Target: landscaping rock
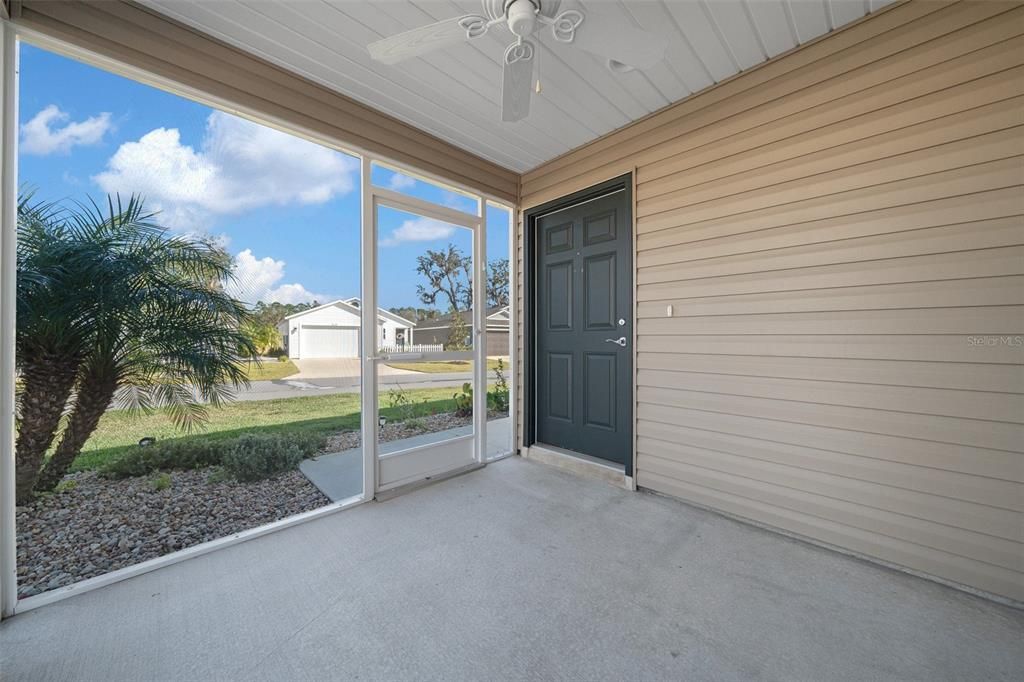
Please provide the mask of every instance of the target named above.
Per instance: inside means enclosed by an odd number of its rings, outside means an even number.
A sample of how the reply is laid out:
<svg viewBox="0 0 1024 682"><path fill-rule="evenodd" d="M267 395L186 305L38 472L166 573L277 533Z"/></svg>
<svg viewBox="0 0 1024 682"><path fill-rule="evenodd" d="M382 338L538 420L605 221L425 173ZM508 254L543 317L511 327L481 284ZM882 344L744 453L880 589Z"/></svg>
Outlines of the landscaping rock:
<svg viewBox="0 0 1024 682"><path fill-rule="evenodd" d="M224 537L330 503L298 470L266 480L243 484L231 481L207 482L214 469L170 472L171 484L166 490L154 491L149 476L110 481L91 472L72 474L66 478L76 483L61 492L47 495L17 510L18 573L19 597L27 597L160 556L179 549Z"/></svg>
<svg viewBox="0 0 1024 682"><path fill-rule="evenodd" d="M408 438L427 433L434 433L468 425L472 423L472 416L460 417L452 413L441 413L400 422L388 423L380 431L380 442L387 442ZM359 447L361 442L360 431L345 431L334 435L329 438L324 451L329 453L340 452ZM508 414L499 414L489 411L488 420L504 418Z"/></svg>

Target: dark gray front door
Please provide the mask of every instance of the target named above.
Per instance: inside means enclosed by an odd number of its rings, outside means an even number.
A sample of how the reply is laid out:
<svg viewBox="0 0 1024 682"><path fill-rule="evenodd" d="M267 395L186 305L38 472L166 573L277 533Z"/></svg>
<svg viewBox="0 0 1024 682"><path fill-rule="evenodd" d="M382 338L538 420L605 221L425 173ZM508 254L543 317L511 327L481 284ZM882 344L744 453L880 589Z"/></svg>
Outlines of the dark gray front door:
<svg viewBox="0 0 1024 682"><path fill-rule="evenodd" d="M537 441L623 464L627 463L632 450L632 292L631 271L632 241L628 194L623 190L539 217L536 223L537 266L536 277L536 419Z"/></svg>

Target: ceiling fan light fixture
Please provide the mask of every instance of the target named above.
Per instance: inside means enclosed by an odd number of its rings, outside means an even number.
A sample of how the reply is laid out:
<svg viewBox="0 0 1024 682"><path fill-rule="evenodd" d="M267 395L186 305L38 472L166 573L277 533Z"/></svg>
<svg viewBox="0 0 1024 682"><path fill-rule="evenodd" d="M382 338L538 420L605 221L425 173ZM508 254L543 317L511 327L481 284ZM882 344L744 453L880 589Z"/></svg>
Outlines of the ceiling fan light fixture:
<svg viewBox="0 0 1024 682"><path fill-rule="evenodd" d="M624 63L615 59L607 59L607 68L614 73L621 74L628 73L634 71L635 67Z"/></svg>

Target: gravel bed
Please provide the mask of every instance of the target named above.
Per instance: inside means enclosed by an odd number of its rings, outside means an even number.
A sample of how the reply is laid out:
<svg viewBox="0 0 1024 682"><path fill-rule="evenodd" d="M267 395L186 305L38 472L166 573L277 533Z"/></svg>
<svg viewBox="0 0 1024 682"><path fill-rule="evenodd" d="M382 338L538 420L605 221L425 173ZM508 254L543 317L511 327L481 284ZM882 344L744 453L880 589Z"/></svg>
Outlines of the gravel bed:
<svg viewBox="0 0 1024 682"><path fill-rule="evenodd" d="M381 431L380 440L386 442L407 438L426 433L432 433L465 426L472 423L472 416L460 417L452 413L442 413L401 422L387 423ZM335 434L328 439L324 451L330 453L338 452L359 447L361 443L360 432L356 430Z"/></svg>
<svg viewBox="0 0 1024 682"><path fill-rule="evenodd" d="M152 476L115 480L105 479L90 471L68 475L63 485L64 491L45 496L17 510L18 597L27 597L189 547L330 504L328 499L297 470L266 480L244 484L231 481L208 482L215 468L194 470L169 472L170 487L155 491Z"/></svg>
<svg viewBox="0 0 1024 682"><path fill-rule="evenodd" d="M68 475L57 493L41 497L26 507L17 507L18 579L19 598L30 596L271 522L330 504L328 499L297 470L259 482L210 481L217 467L116 480L100 477L94 472L81 472ZM403 422L387 423L382 430L381 441L391 441L468 425L473 418L444 413ZM338 452L360 446L360 431L339 432L328 439L324 452ZM170 486L157 491L154 481L160 476L170 476ZM489 413L489 419L507 416Z"/></svg>

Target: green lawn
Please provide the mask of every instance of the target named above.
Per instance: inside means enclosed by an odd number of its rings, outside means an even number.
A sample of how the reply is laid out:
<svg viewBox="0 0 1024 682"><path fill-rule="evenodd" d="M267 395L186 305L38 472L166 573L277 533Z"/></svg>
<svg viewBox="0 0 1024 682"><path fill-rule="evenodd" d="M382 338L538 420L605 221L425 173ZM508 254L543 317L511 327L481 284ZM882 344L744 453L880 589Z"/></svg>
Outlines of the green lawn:
<svg viewBox="0 0 1024 682"><path fill-rule="evenodd" d="M358 429L360 421L360 397L358 393L301 397L260 401L239 401L211 411L209 422L200 433L185 434L177 430L163 409L148 415L132 415L122 410L111 410L104 415L98 427L73 465L72 470L93 469L137 444L140 438L151 436L161 440L190 437L207 438L231 438L246 433L273 433L300 432L312 434L328 434L347 429ZM416 416L452 411L454 387L407 390ZM388 407L387 391L381 391L381 414L393 421L400 419L399 411Z"/></svg>
<svg viewBox="0 0 1024 682"><path fill-rule="evenodd" d="M297 373L299 369L289 360L282 362L275 359L263 361L260 365L253 363L244 363L242 368L247 371L249 381L266 381L282 379Z"/></svg>
<svg viewBox="0 0 1024 682"><path fill-rule="evenodd" d="M430 373L440 373L471 372L471 361L437 361L435 362L400 362L386 363L392 368L409 370ZM487 362L487 368L490 376L498 365L498 360L489 358ZM508 370L509 366L507 361L503 361L505 376L508 377Z"/></svg>

